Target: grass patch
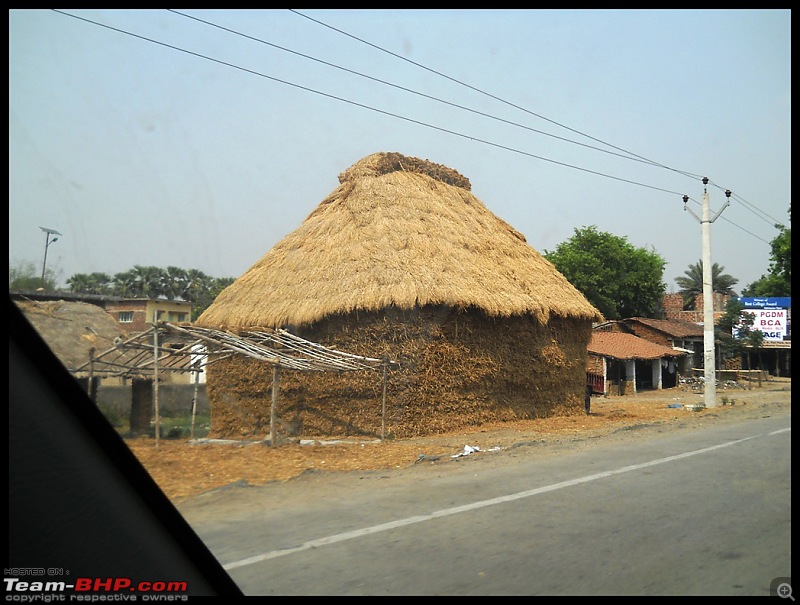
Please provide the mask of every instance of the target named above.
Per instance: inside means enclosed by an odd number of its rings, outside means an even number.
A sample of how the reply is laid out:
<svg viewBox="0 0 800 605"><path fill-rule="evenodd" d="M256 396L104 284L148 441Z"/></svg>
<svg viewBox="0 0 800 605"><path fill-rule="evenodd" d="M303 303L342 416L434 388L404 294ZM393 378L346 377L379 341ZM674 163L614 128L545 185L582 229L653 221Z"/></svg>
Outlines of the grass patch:
<svg viewBox="0 0 800 605"><path fill-rule="evenodd" d="M171 439L187 439L191 438L191 429L192 419L191 415L182 415L184 416L164 417L160 418L161 430L161 434L162 438ZM206 415L196 415L194 427L195 425L194 438L200 438L207 437L210 429L210 416Z"/></svg>
<svg viewBox="0 0 800 605"><path fill-rule="evenodd" d="M192 414L183 414L171 416L160 416L160 435L162 439L190 439L192 435ZM124 437L130 437L130 420L128 415L120 412L114 408L104 406L100 406L101 411L117 432ZM204 438L208 436L210 429L210 415L198 415L194 419L194 438ZM155 438L155 424L153 421L147 434L151 438Z"/></svg>

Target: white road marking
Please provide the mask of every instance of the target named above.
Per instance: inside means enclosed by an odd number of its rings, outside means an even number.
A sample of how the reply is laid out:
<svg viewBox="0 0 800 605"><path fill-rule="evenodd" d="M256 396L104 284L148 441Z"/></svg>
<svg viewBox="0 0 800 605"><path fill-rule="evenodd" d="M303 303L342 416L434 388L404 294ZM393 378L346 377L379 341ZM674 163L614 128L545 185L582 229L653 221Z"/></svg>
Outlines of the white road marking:
<svg viewBox="0 0 800 605"><path fill-rule="evenodd" d="M441 510L427 514L409 517L386 523L312 540L294 547L267 552L226 564L223 569L230 570L319 547L349 540L418 523L513 501L621 474L699 455L738 444L758 437L753 436L638 464L631 465L545 486L508 495ZM773 435L789 431L791 427L767 433Z"/></svg>

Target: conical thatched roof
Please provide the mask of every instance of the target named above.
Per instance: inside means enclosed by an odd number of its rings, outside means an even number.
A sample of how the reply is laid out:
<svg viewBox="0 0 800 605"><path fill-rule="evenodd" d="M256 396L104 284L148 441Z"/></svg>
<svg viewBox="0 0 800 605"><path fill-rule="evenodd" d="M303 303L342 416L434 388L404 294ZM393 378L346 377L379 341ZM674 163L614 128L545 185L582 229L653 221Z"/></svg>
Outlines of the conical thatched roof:
<svg viewBox="0 0 800 605"><path fill-rule="evenodd" d="M89 303L68 301L16 301L17 306L66 368L72 371L90 361L90 349L94 348L97 355L115 346L115 340L127 337L115 320L101 307ZM85 375L89 372L80 372L79 375Z"/></svg>
<svg viewBox="0 0 800 605"><path fill-rule="evenodd" d="M297 228L278 243L220 295L197 320L198 325L231 329L258 326L306 325L331 315L396 306L400 308L442 304L461 308L476 307L496 317L530 314L545 324L551 315L599 321L602 315L546 260L527 243L524 236L492 213L470 191L470 181L454 170L441 165L395 153L377 153L364 158L338 176L341 184Z"/></svg>

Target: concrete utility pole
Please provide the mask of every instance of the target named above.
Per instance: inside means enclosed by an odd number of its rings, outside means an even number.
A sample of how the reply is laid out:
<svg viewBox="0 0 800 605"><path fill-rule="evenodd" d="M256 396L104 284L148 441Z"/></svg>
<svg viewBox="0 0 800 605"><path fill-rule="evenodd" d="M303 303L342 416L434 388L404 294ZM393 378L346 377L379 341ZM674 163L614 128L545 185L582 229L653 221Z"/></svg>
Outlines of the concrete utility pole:
<svg viewBox="0 0 800 605"><path fill-rule="evenodd" d="M687 205L689 199L688 195L683 196L684 210L689 212L697 220L701 223L703 279L704 371L704 406L709 407L716 407L716 371L714 329L714 305L712 275L711 244L711 225L721 214L728 207L731 191L725 190L726 201L722 208L711 219L709 196L706 187L709 181L708 177L703 177L704 191L702 201L702 218L697 216Z"/></svg>

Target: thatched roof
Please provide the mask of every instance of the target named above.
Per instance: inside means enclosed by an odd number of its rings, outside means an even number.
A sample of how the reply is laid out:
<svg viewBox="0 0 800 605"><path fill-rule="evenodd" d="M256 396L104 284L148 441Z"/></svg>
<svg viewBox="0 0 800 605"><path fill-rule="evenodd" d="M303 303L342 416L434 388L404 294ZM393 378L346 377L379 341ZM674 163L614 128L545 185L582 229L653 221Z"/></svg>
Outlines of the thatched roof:
<svg viewBox="0 0 800 605"><path fill-rule="evenodd" d="M126 336L117 323L105 310L96 305L80 302L52 301L15 301L25 316L65 367L72 371L90 360L89 352L91 348L95 349L97 355L115 346L114 340Z"/></svg>
<svg viewBox="0 0 800 605"><path fill-rule="evenodd" d="M362 310L378 310L392 306L408 309L418 306L443 304L460 308L475 307L497 317L530 314L545 324L551 315L599 321L602 315L546 260L527 243L524 236L494 214L470 192L470 181L454 170L441 165L395 153L377 153L364 158L338 176L341 184L297 227L224 291L196 321L197 325L230 329L259 326L307 325L328 316Z"/></svg>

